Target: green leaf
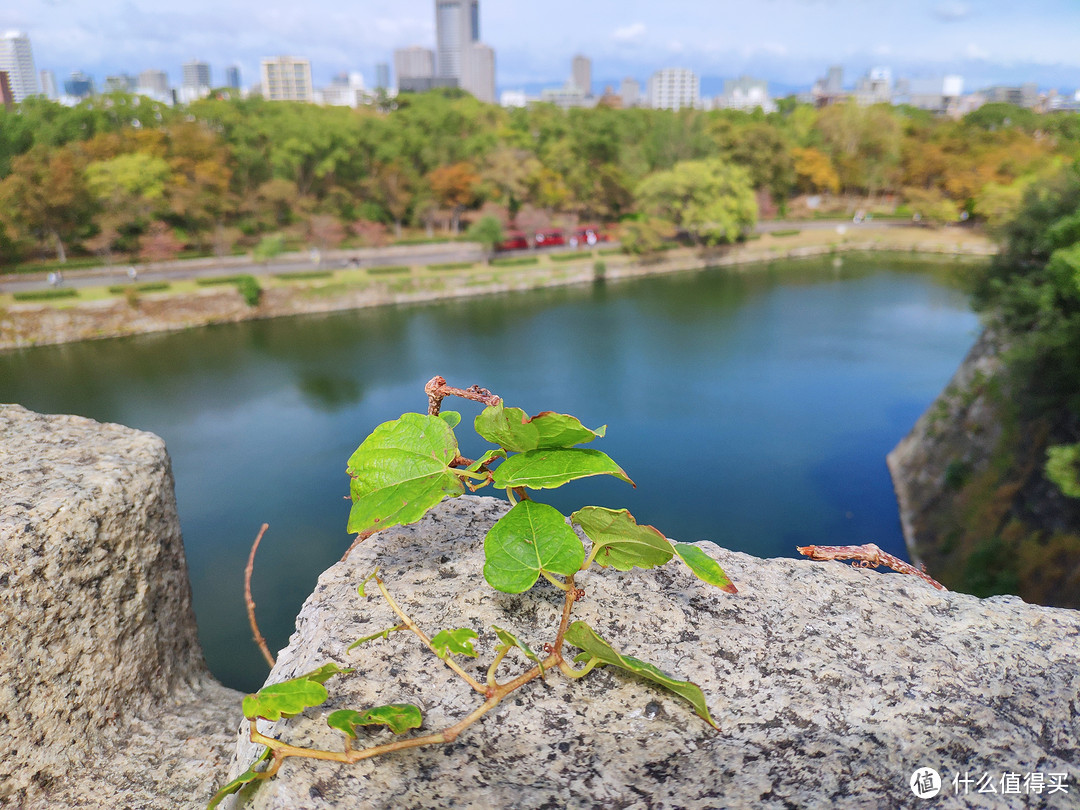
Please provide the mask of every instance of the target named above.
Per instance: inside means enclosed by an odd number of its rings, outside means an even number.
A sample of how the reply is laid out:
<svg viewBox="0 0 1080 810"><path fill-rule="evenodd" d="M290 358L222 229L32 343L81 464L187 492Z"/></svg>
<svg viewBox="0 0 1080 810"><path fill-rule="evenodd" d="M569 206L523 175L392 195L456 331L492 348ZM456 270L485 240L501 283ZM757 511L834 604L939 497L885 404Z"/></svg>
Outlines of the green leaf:
<svg viewBox="0 0 1080 810"><path fill-rule="evenodd" d="M651 525L639 525L626 508L618 511L589 505L571 515L571 521L580 526L593 544L591 558L601 566L611 566L621 571L627 571L634 567L649 569L665 564L674 557L674 549L665 536Z"/></svg>
<svg viewBox="0 0 1080 810"><path fill-rule="evenodd" d="M587 661L595 659L604 664L610 664L650 680L660 685L690 702L699 716L715 728L716 724L709 713L703 692L698 686L688 681L682 681L671 677L655 666L633 657L620 654L607 642L600 638L588 624L582 621L575 621L569 627L564 637L566 642L585 651L575 657L575 662Z"/></svg>
<svg viewBox="0 0 1080 810"><path fill-rule="evenodd" d="M696 546L683 543L675 543L673 547L675 552L691 569L698 578L707 583L713 585L730 594L736 594L737 590L718 563Z"/></svg>
<svg viewBox="0 0 1080 810"><path fill-rule="evenodd" d="M541 678L544 674L544 668L543 659L534 652L530 647L520 640L512 633L492 624L492 629L495 631L500 642L508 648L515 647L520 648L527 658L537 664L540 670Z"/></svg>
<svg viewBox="0 0 1080 810"><path fill-rule="evenodd" d="M450 425L442 418L407 412L398 419L379 425L350 457L347 470L352 478L350 489L352 504L347 531L353 533L415 522L444 498L463 495L464 486L459 476L449 465L458 455L458 445Z"/></svg>
<svg viewBox="0 0 1080 810"><path fill-rule="evenodd" d="M215 810L226 797L239 791L244 785L256 780L266 778L264 773L255 770L256 766L270 758L271 750L267 747L263 753L250 768L235 779L223 786L211 799L205 810Z"/></svg>
<svg viewBox="0 0 1080 810"><path fill-rule="evenodd" d="M391 633L400 630L405 629L404 625L398 625L359 639L348 646L345 652L348 652L366 643L379 638L388 638Z"/></svg>
<svg viewBox="0 0 1080 810"><path fill-rule="evenodd" d="M387 725L394 734L399 734L411 729L420 727L422 723L422 715L419 708L411 704L391 704L368 709L363 712L352 710L339 710L330 714L326 721L329 726L342 732L353 738L357 736L355 729L360 726Z"/></svg>
<svg viewBox="0 0 1080 810"><path fill-rule="evenodd" d="M473 630L466 628L452 630L442 630L431 639L431 643L436 653L441 659L445 659L449 654L460 654L475 658L477 654L471 642L479 635Z"/></svg>
<svg viewBox="0 0 1080 810"><path fill-rule="evenodd" d="M467 468L470 472L478 472L481 466L485 466L495 459L498 458L506 459L506 451L500 448L488 451L479 459Z"/></svg>
<svg viewBox="0 0 1080 810"><path fill-rule="evenodd" d="M584 546L572 528L566 524L564 516L551 506L528 500L520 502L491 527L484 539L485 564L484 577L493 588L508 593L519 593L529 590L535 583L541 573L570 575L579 570L584 558Z"/></svg>
<svg viewBox="0 0 1080 810"><path fill-rule="evenodd" d="M319 705L327 699L329 693L323 685L328 678L336 674L351 672L351 669L344 669L333 663L329 663L307 674L279 683L266 686L254 694L248 695L243 699L242 708L245 717L249 719L262 718L271 721L276 721L284 717L290 717L301 713L308 708Z"/></svg>
<svg viewBox="0 0 1080 810"><path fill-rule="evenodd" d="M461 422L461 413L454 411L441 411L438 416L449 425L450 429L455 427Z"/></svg>
<svg viewBox="0 0 1080 810"><path fill-rule="evenodd" d="M595 450L571 448L533 450L511 456L494 471L494 485L499 488L526 487L534 489L555 488L575 479L604 474L612 475L633 485L633 482L617 464L605 454Z"/></svg>
<svg viewBox="0 0 1080 810"><path fill-rule="evenodd" d="M480 436L508 451L521 452L535 449L554 448L569 448L605 435L606 425L594 430L587 429L576 417L549 411L542 412L530 418L520 408L507 408L501 403L488 407L474 419L475 429Z"/></svg>

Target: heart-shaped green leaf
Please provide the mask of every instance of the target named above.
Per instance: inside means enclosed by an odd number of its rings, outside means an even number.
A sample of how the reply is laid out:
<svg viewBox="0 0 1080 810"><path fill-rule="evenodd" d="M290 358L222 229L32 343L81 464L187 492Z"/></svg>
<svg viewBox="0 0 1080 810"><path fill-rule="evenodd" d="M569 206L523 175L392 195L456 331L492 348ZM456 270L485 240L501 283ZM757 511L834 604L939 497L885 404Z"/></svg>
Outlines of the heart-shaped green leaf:
<svg viewBox="0 0 1080 810"><path fill-rule="evenodd" d="M508 648L516 647L522 650L527 658L537 664L540 670L541 677L544 677L544 668L543 659L534 652L530 647L520 640L512 633L492 624L492 628L496 633L498 638L502 645Z"/></svg>
<svg viewBox="0 0 1080 810"><path fill-rule="evenodd" d="M499 488L526 487L534 489L555 488L575 479L604 474L612 475L633 485L632 481L618 465L604 453L595 450L576 448L560 449L543 449L527 451L510 457L495 470L493 476L493 484Z"/></svg>
<svg viewBox="0 0 1080 810"><path fill-rule="evenodd" d="M449 654L459 654L471 657L478 656L471 642L479 636L476 632L467 628L461 628L453 630L442 630L431 639L431 643L436 653L441 659L445 659Z"/></svg>
<svg viewBox="0 0 1080 810"><path fill-rule="evenodd" d="M529 590L535 583L541 573L569 575L579 570L584 558L584 545L570 526L566 524L564 516L551 506L528 500L520 502L491 527L484 539L485 564L484 577L493 588L508 593L519 593Z"/></svg>
<svg viewBox="0 0 1080 810"><path fill-rule="evenodd" d="M627 509L617 510L589 506L581 509L571 515L571 522L580 526L593 544L590 558L602 567L611 566L621 571L627 571L636 566L645 569L653 568L666 563L674 557L674 549L665 536L651 525L639 525Z"/></svg>
<svg viewBox="0 0 1080 810"><path fill-rule="evenodd" d="M305 675L282 682L265 686L256 693L245 697L242 703L243 714L249 719L263 718L272 722L299 714L308 708L319 705L327 699L328 693L323 683L333 675L351 672L351 669L342 668L333 663L329 663Z"/></svg>
<svg viewBox="0 0 1080 810"><path fill-rule="evenodd" d="M713 585L730 594L737 594L737 589L721 568L719 564L698 547L690 544L676 543L672 546L675 552L691 569L698 578L707 583Z"/></svg>
<svg viewBox="0 0 1080 810"><path fill-rule="evenodd" d="M464 486L459 476L449 465L458 455L458 445L450 424L442 418L408 412L398 419L379 425L350 457L347 470L352 479L350 488L352 503L347 530L352 533L414 522L444 498L463 495Z"/></svg>
<svg viewBox="0 0 1080 810"><path fill-rule="evenodd" d="M454 411L442 411L437 415L452 428L456 427L461 422L461 413Z"/></svg>
<svg viewBox="0 0 1080 810"><path fill-rule="evenodd" d="M391 704L365 710L361 712L353 710L339 710L330 714L326 721L329 726L342 732L353 738L357 737L356 728L361 726L378 725L387 725L393 733L399 734L410 729L421 727L422 715L419 708L411 704Z"/></svg>
<svg viewBox="0 0 1080 810"><path fill-rule="evenodd" d="M548 411L530 417L520 408L507 408L501 403L487 407L474 420L475 429L480 436L508 451L521 452L535 449L552 448L569 448L605 435L606 425L594 430L587 429L576 417Z"/></svg>
<svg viewBox="0 0 1080 810"><path fill-rule="evenodd" d="M568 629L564 637L566 642L584 651L575 658L575 662L587 661L595 659L604 664L613 665L650 680L660 685L690 702L698 715L712 726L717 727L710 714L702 690L696 685L688 681L682 681L671 677L655 666L630 656L622 655L603 639L584 621L575 621Z"/></svg>

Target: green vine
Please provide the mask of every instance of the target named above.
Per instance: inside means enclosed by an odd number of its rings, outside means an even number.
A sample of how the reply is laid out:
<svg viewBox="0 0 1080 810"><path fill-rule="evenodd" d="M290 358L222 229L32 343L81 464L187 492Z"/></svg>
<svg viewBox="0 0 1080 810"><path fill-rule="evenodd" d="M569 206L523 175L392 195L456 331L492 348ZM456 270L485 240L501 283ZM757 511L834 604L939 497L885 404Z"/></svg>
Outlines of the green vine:
<svg viewBox="0 0 1080 810"><path fill-rule="evenodd" d="M416 522L443 500L491 485L505 491L513 507L489 529L484 539L484 578L497 591L513 594L528 591L542 578L564 592L562 615L552 641L536 651L507 630L492 625L499 644L482 683L456 663L454 656L477 657L473 642L479 635L469 628L443 629L430 638L396 602L377 568L357 588L363 597L373 583L400 623L354 642L349 650L396 632L409 631L483 700L472 712L442 731L364 748L353 748L359 726L384 725L397 735L422 726L421 710L409 703L336 711L326 716L327 725L343 734L341 751L298 747L259 732L259 720L274 721L304 713L328 700L327 679L353 673L332 663L297 678L266 686L243 700L243 713L249 722L249 740L266 747L252 768L224 786L209 802L209 810L247 784L273 778L285 759L297 756L349 764L403 749L448 743L518 689L556 669L570 678L582 678L598 665L616 667L656 683L687 701L704 721L715 727L702 690L692 682L676 679L650 664L620 652L584 621L571 621L573 605L585 595L575 584L575 575L595 565L620 570L655 568L678 558L700 579L731 594L737 591L718 564L696 546L672 542L653 526L638 524L628 511L586 505L567 518L556 509L533 499L531 493L595 475L608 475L633 484L624 471L602 451L579 447L604 436L606 428L588 429L576 417L547 411L530 417L521 409L505 407L500 398L481 388L456 389L437 376L427 384L428 414L409 413L377 427L351 456L347 467L352 505L347 530L358 535L352 547L382 529ZM479 436L496 446L475 461L461 457L454 431L462 419L457 412L440 410L445 396L457 396L486 405L473 424ZM500 683L496 675L506 656L516 648L532 666ZM573 526L577 526L592 543L588 552ZM569 645L581 651L571 658L563 646Z"/></svg>

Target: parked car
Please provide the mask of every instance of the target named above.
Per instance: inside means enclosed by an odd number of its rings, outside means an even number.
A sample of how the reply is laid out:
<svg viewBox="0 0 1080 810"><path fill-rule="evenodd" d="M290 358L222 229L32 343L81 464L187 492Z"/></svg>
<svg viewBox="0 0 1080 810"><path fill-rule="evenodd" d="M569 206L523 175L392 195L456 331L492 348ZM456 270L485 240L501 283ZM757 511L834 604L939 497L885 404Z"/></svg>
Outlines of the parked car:
<svg viewBox="0 0 1080 810"><path fill-rule="evenodd" d="M504 251L528 249L530 245L527 235L521 231L511 231L505 234L505 239L495 248L499 251Z"/></svg>
<svg viewBox="0 0 1080 810"><path fill-rule="evenodd" d="M534 241L537 248L565 245L566 239L563 231L558 229L547 229L549 230L537 231L534 236Z"/></svg>

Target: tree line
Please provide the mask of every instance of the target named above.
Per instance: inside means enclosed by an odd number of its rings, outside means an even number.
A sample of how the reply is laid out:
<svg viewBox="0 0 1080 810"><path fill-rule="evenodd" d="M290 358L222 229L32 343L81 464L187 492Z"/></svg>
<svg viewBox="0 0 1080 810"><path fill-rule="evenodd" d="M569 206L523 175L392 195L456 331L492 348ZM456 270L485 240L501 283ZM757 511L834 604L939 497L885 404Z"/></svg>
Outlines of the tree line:
<svg viewBox="0 0 1080 810"><path fill-rule="evenodd" d="M707 245L733 240L753 224L761 204L785 214L800 195L813 195L824 209L854 200L903 206L931 221L953 221L963 212L999 228L1020 208L1025 190L1052 176L1080 153L1080 119L1070 113L1040 116L1010 105L990 104L956 122L904 107L840 105L819 109L785 100L778 113L604 108L562 110L546 104L511 110L483 104L464 93L442 92L400 96L392 104L356 109L213 96L178 109L125 93L97 96L72 109L35 97L0 113L0 262L73 254L161 259L186 250L221 254L249 250L268 236L323 249L343 244L380 244L411 229L431 235L439 229L456 233L462 220L491 215L507 226L530 230L578 221L622 222L626 241L644 250L675 230Z"/></svg>

